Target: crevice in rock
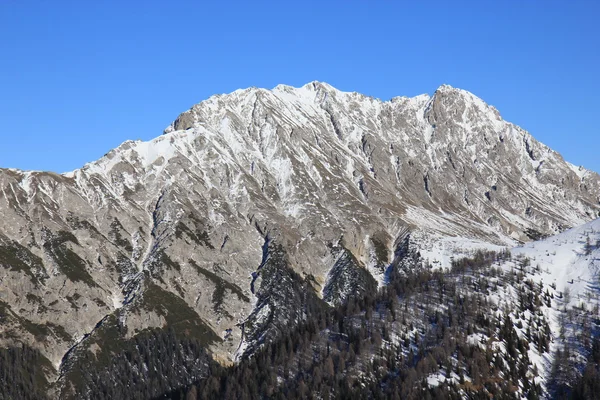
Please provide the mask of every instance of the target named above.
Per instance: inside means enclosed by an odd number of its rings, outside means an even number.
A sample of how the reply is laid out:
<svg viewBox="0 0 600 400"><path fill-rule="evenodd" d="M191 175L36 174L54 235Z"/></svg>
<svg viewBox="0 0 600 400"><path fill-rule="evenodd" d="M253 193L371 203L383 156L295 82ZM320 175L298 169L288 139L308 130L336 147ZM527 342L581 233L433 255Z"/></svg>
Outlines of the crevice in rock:
<svg viewBox="0 0 600 400"><path fill-rule="evenodd" d="M220 245L220 250L221 252L229 239L229 235L226 234L223 241L221 247Z"/></svg>
<svg viewBox="0 0 600 400"><path fill-rule="evenodd" d="M526 151L529 156L531 160L535 161L537 159L535 159L533 150L530 144L528 139L524 136L523 140L525 145Z"/></svg>
<svg viewBox="0 0 600 400"><path fill-rule="evenodd" d="M335 133L338 139L341 141L343 140L343 135L340 124L339 123L335 118L330 110L328 106L322 108L327 113L329 120L333 127Z"/></svg>
<svg viewBox="0 0 600 400"><path fill-rule="evenodd" d="M364 178L361 178L358 182L358 187L360 191L365 199L368 199L368 193L365 185Z"/></svg>
<svg viewBox="0 0 600 400"><path fill-rule="evenodd" d="M425 190L429 196L430 197L432 197L432 194L430 190L430 186L428 173L427 173L423 176L424 186Z"/></svg>

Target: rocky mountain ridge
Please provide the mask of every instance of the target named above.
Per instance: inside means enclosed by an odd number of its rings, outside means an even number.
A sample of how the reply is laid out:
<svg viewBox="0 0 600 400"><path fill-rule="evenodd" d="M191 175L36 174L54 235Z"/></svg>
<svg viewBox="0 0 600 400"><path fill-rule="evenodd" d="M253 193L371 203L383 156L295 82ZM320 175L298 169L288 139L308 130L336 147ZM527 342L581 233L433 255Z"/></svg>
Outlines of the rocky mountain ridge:
<svg viewBox="0 0 600 400"><path fill-rule="evenodd" d="M0 209L4 218L0 226L0 303L5 321L0 340L4 346L21 341L39 349L53 364L59 377L64 377L80 351L103 352L98 330L110 322L122 337L130 338L148 328L175 326L201 336L220 362L231 363L272 335L271 326L304 318L295 308L323 300L335 305L356 292L385 284L386 269L401 263L403 246L418 249L434 263L447 266L448 260L479 248L501 248L560 231L596 218L600 209L600 176L572 165L522 129L503 120L496 109L466 91L443 85L432 96L400 97L385 102L356 93L344 93L324 83L312 82L298 89L281 85L271 90L252 88L210 98L180 115L159 137L148 142L127 141L98 160L68 174L0 170ZM286 297L269 296L279 283Z"/></svg>

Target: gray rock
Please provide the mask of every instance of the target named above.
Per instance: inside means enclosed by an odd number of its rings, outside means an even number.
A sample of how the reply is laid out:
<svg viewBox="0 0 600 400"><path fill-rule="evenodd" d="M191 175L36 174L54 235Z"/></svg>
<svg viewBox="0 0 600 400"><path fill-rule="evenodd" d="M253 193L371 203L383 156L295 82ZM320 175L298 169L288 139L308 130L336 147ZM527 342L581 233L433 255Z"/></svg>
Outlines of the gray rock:
<svg viewBox="0 0 600 400"><path fill-rule="evenodd" d="M146 328L161 327L182 317L169 307L147 306L147 287L168 295L150 297L155 301L178 298L210 332L210 348L221 362L233 362L242 349L255 349L263 309L285 321L286 304L270 304L264 292L274 288L279 271L271 265L268 281L254 275L264 263L263 247L267 236L285 255L285 276L299 276L317 296L324 292L336 304L355 282L350 277L361 277L363 290L373 290L373 282L362 273L368 270L382 285L385 271L403 245L430 252L439 238L464 238L485 245L510 246L529 239L531 233L552 234L599 216L600 177L596 173L575 167L519 127L502 120L497 110L466 91L442 85L431 98L427 95L382 101L356 93L345 93L317 81L299 89L281 85L272 90L252 88L212 97L179 116L164 134L149 142L127 141L102 158L66 175L0 169L0 299L4 320L0 344L9 346L17 338L41 350L60 371L75 349L86 349L103 319L113 314L128 338ZM330 249L343 238L344 260L352 260L352 270L343 269L339 254ZM253 331L242 338L242 328L253 321ZM299 296L288 286L283 293Z"/></svg>

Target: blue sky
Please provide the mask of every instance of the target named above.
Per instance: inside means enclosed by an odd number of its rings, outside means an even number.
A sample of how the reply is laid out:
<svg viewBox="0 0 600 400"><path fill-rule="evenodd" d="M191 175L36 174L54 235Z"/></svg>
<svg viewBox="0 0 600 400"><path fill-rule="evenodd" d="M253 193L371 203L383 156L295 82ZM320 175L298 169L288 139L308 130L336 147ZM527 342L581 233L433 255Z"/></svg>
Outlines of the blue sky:
<svg viewBox="0 0 600 400"><path fill-rule="evenodd" d="M469 90L499 109L504 118L526 128L538 139L563 154L568 161L600 171L600 133L597 120L600 107L600 35L597 20L600 10L600 1L529 0L525 1L390 1L244 1L214 2L188 1L56 1L0 0L0 167L68 171L98 158L127 139L152 139L181 112L213 94L253 86L272 88L280 83L298 86L314 80L325 81L342 90L357 91L386 100L399 95L431 94L443 83Z"/></svg>

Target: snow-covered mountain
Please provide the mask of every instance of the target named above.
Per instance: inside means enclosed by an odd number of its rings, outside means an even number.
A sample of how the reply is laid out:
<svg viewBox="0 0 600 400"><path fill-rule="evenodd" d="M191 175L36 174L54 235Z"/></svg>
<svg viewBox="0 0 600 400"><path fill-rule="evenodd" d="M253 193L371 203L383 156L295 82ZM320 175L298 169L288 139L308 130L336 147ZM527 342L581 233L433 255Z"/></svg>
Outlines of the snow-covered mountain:
<svg viewBox="0 0 600 400"><path fill-rule="evenodd" d="M297 306L308 303L307 296L338 305L347 295L385 285L385 271L399 262L403 245L416 249L434 265L448 266L451 260L479 248L511 247L588 222L600 214L600 175L565 162L562 157L517 126L503 120L497 110L469 92L443 85L434 94L383 101L355 93L342 92L325 83L313 82L299 88L280 85L272 90L252 88L214 96L183 113L157 138L148 142L127 141L95 162L65 174L0 169L0 257L1 303L5 320L0 340L5 346L14 343L14 337L39 349L64 375L77 351L102 351L99 329L112 323L127 338L147 328L174 325L201 335L221 363L233 362L276 332L271 327L305 318Z"/></svg>

